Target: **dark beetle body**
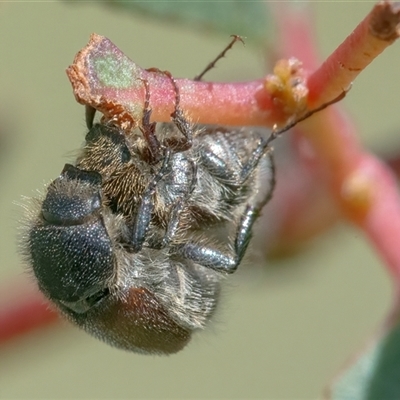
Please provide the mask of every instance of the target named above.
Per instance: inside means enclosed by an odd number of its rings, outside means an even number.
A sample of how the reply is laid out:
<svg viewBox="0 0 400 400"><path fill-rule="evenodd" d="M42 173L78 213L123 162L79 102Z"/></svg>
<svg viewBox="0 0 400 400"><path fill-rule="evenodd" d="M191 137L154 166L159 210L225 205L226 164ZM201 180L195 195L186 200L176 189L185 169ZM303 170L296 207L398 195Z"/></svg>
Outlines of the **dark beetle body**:
<svg viewBox="0 0 400 400"><path fill-rule="evenodd" d="M66 165L60 176L49 185L45 198L31 214L23 240L23 250L41 289L66 317L93 335L117 347L144 353L168 354L181 350L190 339L192 332L204 327L213 315L219 296L221 280L228 274L234 272L245 254L253 225L262 207L271 196L274 184L272 159L261 130L229 129L213 126L202 126L194 131L192 142L188 149L176 151L167 148L159 160L150 158L147 143L139 129L127 135L111 124L96 124L88 132L84 148L75 165ZM173 139L176 134L175 124L159 125L158 135Z"/></svg>

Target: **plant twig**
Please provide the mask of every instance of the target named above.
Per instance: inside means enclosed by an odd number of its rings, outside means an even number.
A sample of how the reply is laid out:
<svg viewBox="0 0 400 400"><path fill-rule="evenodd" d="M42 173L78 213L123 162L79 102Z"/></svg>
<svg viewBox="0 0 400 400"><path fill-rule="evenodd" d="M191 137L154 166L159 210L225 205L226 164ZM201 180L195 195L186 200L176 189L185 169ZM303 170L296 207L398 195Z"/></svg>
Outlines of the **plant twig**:
<svg viewBox="0 0 400 400"><path fill-rule="evenodd" d="M308 79L307 84L309 89L308 106L312 108L324 103L337 96L351 84L362 70L366 68L373 60L399 37L400 33L400 3L394 3L383 1L375 5L372 10L367 16L344 41Z"/></svg>

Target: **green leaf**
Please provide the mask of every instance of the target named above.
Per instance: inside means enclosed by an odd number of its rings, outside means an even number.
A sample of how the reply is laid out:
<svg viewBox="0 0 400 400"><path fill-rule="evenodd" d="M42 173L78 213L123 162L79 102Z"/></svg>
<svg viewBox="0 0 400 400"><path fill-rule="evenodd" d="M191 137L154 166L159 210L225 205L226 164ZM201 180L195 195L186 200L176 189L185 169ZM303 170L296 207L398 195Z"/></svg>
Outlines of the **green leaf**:
<svg viewBox="0 0 400 400"><path fill-rule="evenodd" d="M205 0L199 1L127 1L118 0L106 2L101 1L101 4L112 5L120 8L125 11L138 12L151 17L162 19L163 22L167 21L209 31L213 31L229 35L234 34L251 38L252 42L260 41L265 42L267 38L272 20L268 12L268 7L266 2L258 1L247 1L243 0L233 1L209 1Z"/></svg>
<svg viewBox="0 0 400 400"><path fill-rule="evenodd" d="M400 399L400 324L398 324L379 340L364 354L350 368L333 386L330 397L334 400L376 400L380 399L391 400L396 400Z"/></svg>

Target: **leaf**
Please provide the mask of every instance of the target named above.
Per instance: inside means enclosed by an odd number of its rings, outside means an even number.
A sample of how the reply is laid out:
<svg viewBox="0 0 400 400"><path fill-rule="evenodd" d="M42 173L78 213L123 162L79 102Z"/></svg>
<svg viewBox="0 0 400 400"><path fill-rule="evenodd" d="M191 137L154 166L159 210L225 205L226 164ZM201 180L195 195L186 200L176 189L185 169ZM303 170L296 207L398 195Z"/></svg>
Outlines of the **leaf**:
<svg viewBox="0 0 400 400"><path fill-rule="evenodd" d="M99 1L100 4L112 5L124 11L146 14L147 16L160 19L164 22L178 23L193 28L201 29L230 35L234 34L246 37L250 37L252 42L265 42L269 32L268 30L272 23L266 2L251 2L243 0L233 1L163 1L127 1L117 0L108 2Z"/></svg>
<svg viewBox="0 0 400 400"><path fill-rule="evenodd" d="M356 362L333 386L331 393L331 399L336 400L375 400L379 399L392 400L398 400L400 397L400 324L398 323L389 332L382 337L361 356Z"/></svg>

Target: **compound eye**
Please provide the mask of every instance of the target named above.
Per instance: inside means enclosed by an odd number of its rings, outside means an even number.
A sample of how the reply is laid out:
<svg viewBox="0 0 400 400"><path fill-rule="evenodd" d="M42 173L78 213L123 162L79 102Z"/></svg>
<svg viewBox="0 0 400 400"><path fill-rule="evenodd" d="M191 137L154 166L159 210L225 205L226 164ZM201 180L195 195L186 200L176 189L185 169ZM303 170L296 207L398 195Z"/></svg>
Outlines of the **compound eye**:
<svg viewBox="0 0 400 400"><path fill-rule="evenodd" d="M60 303L72 311L78 314L82 314L88 311L92 308L99 304L104 299L109 296L110 292L108 288L104 288L95 292L80 300L73 302L64 301L60 301Z"/></svg>

